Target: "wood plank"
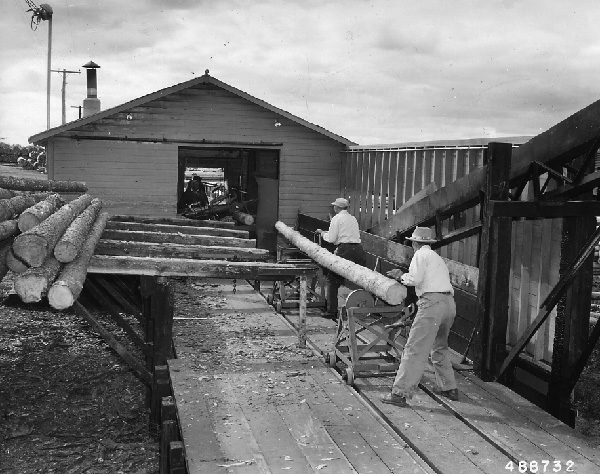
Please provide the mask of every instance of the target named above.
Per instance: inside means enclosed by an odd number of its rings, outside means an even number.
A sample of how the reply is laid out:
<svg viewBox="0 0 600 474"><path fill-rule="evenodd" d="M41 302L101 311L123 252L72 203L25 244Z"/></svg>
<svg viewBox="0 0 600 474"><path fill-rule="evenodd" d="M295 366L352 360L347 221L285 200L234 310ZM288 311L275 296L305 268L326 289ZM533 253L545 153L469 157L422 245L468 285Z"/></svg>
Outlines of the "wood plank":
<svg viewBox="0 0 600 474"><path fill-rule="evenodd" d="M389 175L390 173L389 182L389 202L387 212L387 219L391 218L391 217L395 211L399 206L398 200L399 198L397 189L398 175L398 168L399 164L398 153L394 153L390 151L388 153L390 164Z"/></svg>
<svg viewBox="0 0 600 474"><path fill-rule="evenodd" d="M514 218L523 217L531 219L546 218L552 218L586 216L595 216L600 215L600 202L588 200L588 201L548 202L534 201L494 201L490 202L490 212L497 217L512 217Z"/></svg>
<svg viewBox="0 0 600 474"><path fill-rule="evenodd" d="M249 232L246 230L242 230L226 228L220 228L212 226L203 227L195 226L184 226L165 224L154 224L134 222L119 222L113 221L107 223L106 229L117 230L137 231L148 232L171 233L178 233L192 235L221 236L226 237L249 238Z"/></svg>
<svg viewBox="0 0 600 474"><path fill-rule="evenodd" d="M128 257L95 255L91 258L87 273L98 273L161 276L192 276L208 278L226 278L275 279L285 276L311 275L318 271L318 267L311 265L301 265L281 264L262 262L231 262L220 260L200 260L145 257Z"/></svg>
<svg viewBox="0 0 600 474"><path fill-rule="evenodd" d="M176 244L168 243L138 242L101 239L98 244L95 250L95 255L116 256L149 257L178 258L193 259L219 259L252 260L266 260L270 255L269 251L265 249L253 248L210 246Z"/></svg>
<svg viewBox="0 0 600 474"><path fill-rule="evenodd" d="M376 152L368 152L368 180L366 184L366 193L365 216L364 222L361 221L361 229L369 228L371 227L374 209L374 198L373 194L376 186L375 180L376 166Z"/></svg>
<svg viewBox="0 0 600 474"><path fill-rule="evenodd" d="M576 455L572 452L577 452L583 466L591 466L591 472L596 473L600 464L600 453L596 448L591 446L585 438L577 432L535 405L501 384L494 382L483 382L473 374L467 373L460 373L457 378L457 384L460 380L463 387L467 385L462 382L463 378L469 382L471 387L475 386L488 393L479 392L477 396L477 391L473 392L475 396L484 397L494 403L492 396L501 401L501 405L494 405L495 408L506 410L507 406L510 410L510 414L504 423L509 422L511 428L519 430L528 428L524 435L547 453L550 459L556 459L552 449L559 449L565 456ZM494 416L505 416L500 413ZM486 403L486 408L492 405ZM533 432L533 437L529 437Z"/></svg>
<svg viewBox="0 0 600 474"><path fill-rule="evenodd" d="M329 399L331 404L349 420L352 427L358 431L390 470L398 472L415 473L429 472L430 468L409 449L406 443L391 434L378 422L370 415L370 411L361 403L353 392L340 381L338 376L323 369L309 371L311 375L318 384L319 389L323 391ZM339 439L343 435L342 431L350 432L345 426L335 424L336 430L331 430L332 435Z"/></svg>
<svg viewBox="0 0 600 474"><path fill-rule="evenodd" d="M391 200L390 191L390 160L388 152L382 152L382 168L381 183L380 204L378 222L383 222L386 218L388 208L392 205L393 201Z"/></svg>
<svg viewBox="0 0 600 474"><path fill-rule="evenodd" d="M380 396L390 392L390 381L382 378L365 378L360 380L360 389L383 415L388 421L392 422L401 436L417 453L426 463L436 467L436 472L444 474L453 474L457 472L464 474L481 474L481 469L473 463L472 455L457 450L450 440L444 437L420 417L413 407L399 409L398 407L385 404L379 399Z"/></svg>
<svg viewBox="0 0 600 474"><path fill-rule="evenodd" d="M226 247L256 248L256 240L243 238L200 235L191 235L176 233L151 232L118 230L105 229L101 238L108 240L115 240L141 242L164 243L168 243L190 245L212 245Z"/></svg>

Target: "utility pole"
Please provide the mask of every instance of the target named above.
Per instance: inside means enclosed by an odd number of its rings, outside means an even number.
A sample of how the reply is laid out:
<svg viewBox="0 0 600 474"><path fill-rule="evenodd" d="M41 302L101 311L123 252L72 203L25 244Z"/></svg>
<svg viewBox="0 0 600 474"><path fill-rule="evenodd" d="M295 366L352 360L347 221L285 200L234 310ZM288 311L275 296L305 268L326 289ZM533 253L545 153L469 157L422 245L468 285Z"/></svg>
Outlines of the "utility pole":
<svg viewBox="0 0 600 474"><path fill-rule="evenodd" d="M30 8L27 12L32 11L31 27L34 31L41 21L48 21L48 47L47 70L47 129L50 129L50 100L51 78L50 71L51 73L51 58L52 36L52 22L53 10L51 6L47 4L42 4L38 7L32 0L25 0Z"/></svg>
<svg viewBox="0 0 600 474"><path fill-rule="evenodd" d="M65 107L66 107L65 103L66 99L66 75L69 73L75 73L80 74L80 71L68 71L64 69L62 70L52 70L52 72L62 73L63 75L62 88L62 124L64 125L66 122L66 112Z"/></svg>
<svg viewBox="0 0 600 474"><path fill-rule="evenodd" d="M82 117L82 106L80 105L78 106L70 106L71 108L75 108L79 109L79 114L78 118L81 119Z"/></svg>

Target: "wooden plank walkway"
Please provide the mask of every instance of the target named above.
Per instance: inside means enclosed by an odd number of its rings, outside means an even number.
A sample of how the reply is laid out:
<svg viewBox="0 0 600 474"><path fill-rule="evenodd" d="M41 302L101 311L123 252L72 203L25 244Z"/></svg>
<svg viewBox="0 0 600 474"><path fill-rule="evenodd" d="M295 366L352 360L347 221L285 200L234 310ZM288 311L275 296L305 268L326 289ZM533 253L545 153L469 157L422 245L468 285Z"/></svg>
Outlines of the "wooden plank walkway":
<svg viewBox="0 0 600 474"><path fill-rule="evenodd" d="M267 305L263 297L245 283L238 283L235 295L231 283L223 280L192 280L187 293L179 296L189 303L194 301L198 314L174 321L174 340L178 359L169 361L172 383L184 442L189 473L254 472L339 473L507 473L511 461L515 472L537 472L555 472L599 473L600 469L599 453L573 430L499 384L482 382L469 373L456 373L461 400L453 403L430 392L434 384L431 368L424 378L421 389L409 408L403 409L381 403L378 397L391 389L392 377L358 378L355 389L346 385L335 371L327 366L315 350L297 348L298 339L293 327L299 319L293 311L286 312L284 318ZM308 318L308 345L327 353L334 347L335 322L320 318L315 311ZM527 461L527 470L519 470L519 461Z"/></svg>

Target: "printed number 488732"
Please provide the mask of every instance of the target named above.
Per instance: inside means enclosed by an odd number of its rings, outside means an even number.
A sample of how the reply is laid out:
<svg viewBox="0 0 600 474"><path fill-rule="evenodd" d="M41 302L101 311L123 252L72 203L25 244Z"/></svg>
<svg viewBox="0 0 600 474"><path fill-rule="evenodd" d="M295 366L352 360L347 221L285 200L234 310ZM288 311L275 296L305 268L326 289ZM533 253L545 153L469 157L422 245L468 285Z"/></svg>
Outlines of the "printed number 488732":
<svg viewBox="0 0 600 474"><path fill-rule="evenodd" d="M517 464L510 460L505 467L506 471L524 473L529 472L533 474L551 472L573 472L574 464L575 464L571 459L563 463L559 460L549 461L551 460L543 460L539 461L519 461Z"/></svg>

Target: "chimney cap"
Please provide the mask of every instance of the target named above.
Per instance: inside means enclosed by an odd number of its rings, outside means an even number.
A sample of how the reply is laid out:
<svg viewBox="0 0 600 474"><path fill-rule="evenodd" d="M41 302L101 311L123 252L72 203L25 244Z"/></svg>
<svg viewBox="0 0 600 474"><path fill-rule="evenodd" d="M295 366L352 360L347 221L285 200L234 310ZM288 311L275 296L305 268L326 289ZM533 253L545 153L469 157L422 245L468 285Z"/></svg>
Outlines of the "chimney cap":
<svg viewBox="0 0 600 474"><path fill-rule="evenodd" d="M91 61L81 67L88 68L100 68L100 66L92 61Z"/></svg>

